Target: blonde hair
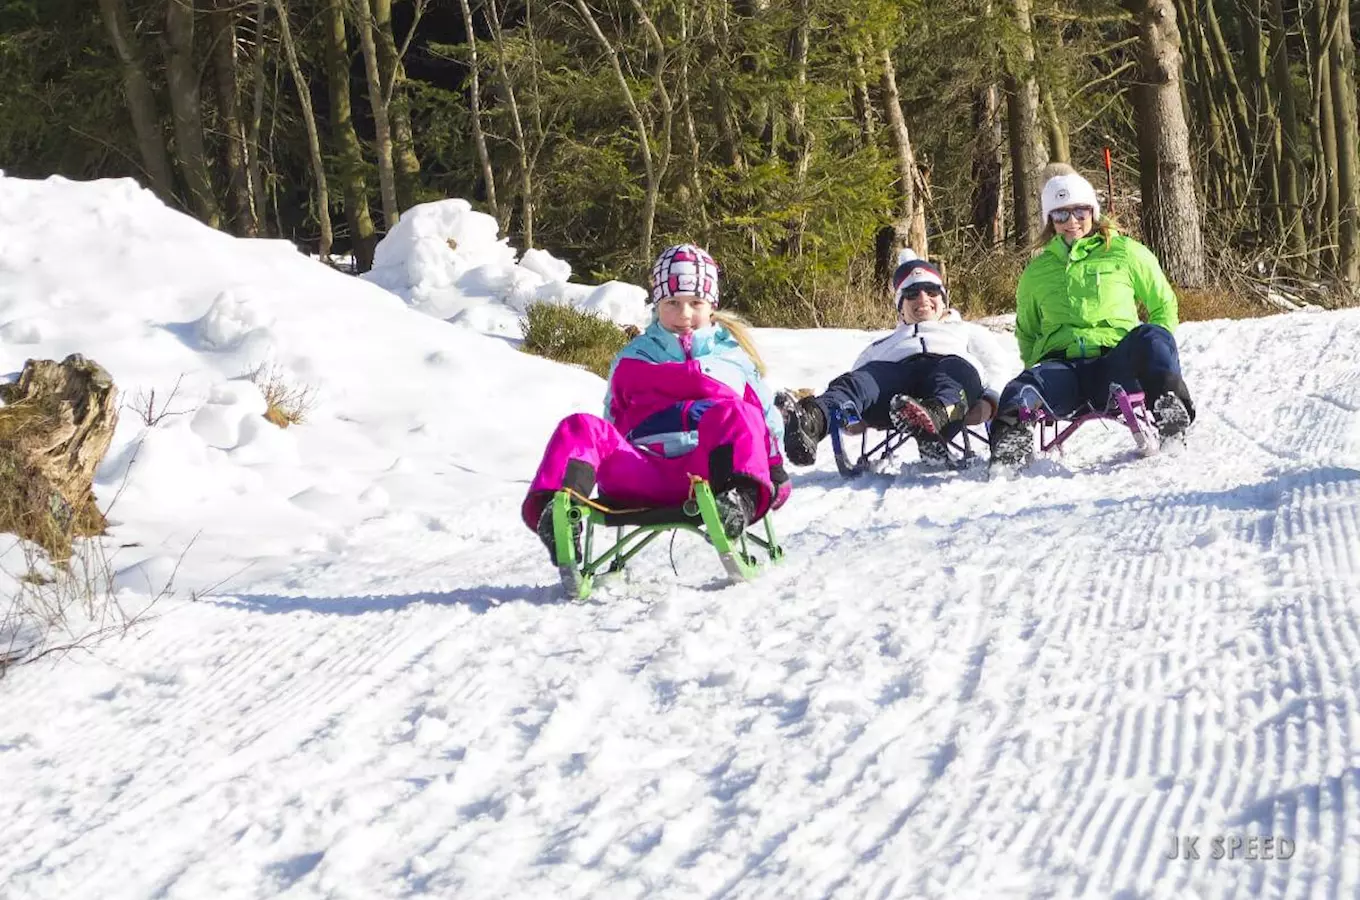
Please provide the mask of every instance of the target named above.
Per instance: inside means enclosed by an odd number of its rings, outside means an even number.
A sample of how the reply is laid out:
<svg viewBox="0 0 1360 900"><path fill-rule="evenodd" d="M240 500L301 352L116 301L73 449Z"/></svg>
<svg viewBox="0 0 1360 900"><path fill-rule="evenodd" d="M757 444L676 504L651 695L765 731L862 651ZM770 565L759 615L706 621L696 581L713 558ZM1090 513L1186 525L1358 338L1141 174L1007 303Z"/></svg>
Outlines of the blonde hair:
<svg viewBox="0 0 1360 900"><path fill-rule="evenodd" d="M767 373L767 368L756 346L750 330L752 326L743 318L732 312L714 310L711 317L713 321L729 332L741 348L751 359L758 374L763 378Z"/></svg>
<svg viewBox="0 0 1360 900"><path fill-rule="evenodd" d="M1094 223L1092 231L1100 233L1104 239L1105 247L1108 251L1112 243L1114 237L1120 233L1118 222L1112 215L1102 214L1098 220ZM1057 233L1051 219L1047 220L1034 248L1036 250L1042 250Z"/></svg>

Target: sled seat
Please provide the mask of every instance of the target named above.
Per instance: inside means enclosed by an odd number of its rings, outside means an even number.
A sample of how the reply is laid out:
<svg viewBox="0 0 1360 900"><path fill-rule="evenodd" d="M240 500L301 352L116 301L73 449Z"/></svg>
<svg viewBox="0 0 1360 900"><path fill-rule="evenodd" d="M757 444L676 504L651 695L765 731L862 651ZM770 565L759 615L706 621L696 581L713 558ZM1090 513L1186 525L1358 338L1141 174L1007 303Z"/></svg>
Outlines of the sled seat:
<svg viewBox="0 0 1360 900"><path fill-rule="evenodd" d="M844 477L853 478L861 475L880 459L890 459L898 449L911 440L931 440L932 438L919 438L892 427L885 429L874 429L848 409L833 409L828 429L838 470ZM988 435L984 426L966 426L950 439L935 436L934 441L942 447L946 464L952 471L962 469L972 464L978 457L972 446L973 440L979 440L985 447L988 443ZM852 462L842 434L861 437L859 459ZM875 443L871 443L873 431L881 431L884 436Z"/></svg>
<svg viewBox="0 0 1360 900"><path fill-rule="evenodd" d="M594 513L598 513L597 524L609 527L661 527L687 525L699 525L703 522L696 507L691 511L687 511L685 506L631 508L625 503L617 501L605 495L599 495L592 500L599 507L592 507Z"/></svg>

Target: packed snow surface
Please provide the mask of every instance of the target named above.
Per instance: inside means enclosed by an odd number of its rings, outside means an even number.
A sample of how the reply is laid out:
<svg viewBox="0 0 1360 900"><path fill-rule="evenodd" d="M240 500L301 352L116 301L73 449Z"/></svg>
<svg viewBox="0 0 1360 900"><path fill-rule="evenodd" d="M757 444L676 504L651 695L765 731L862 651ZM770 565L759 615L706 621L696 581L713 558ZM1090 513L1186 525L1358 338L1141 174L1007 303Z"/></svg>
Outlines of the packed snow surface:
<svg viewBox="0 0 1360 900"><path fill-rule="evenodd" d="M728 586L713 553L691 536L658 543L589 603L565 603L540 543L518 520L517 508L548 433L563 414L598 408L604 384L592 375L518 353L504 341L452 324L435 288L416 301L328 270L280 242L233 240L166 209L130 182L0 181L0 351L11 374L27 360L81 352L107 367L126 396L175 396L156 425L128 407L95 487L110 511L118 596L129 609L174 585L129 637L12 670L0 683L0 892L7 898L771 897L1104 898L1356 897L1360 878L1360 312L1337 312L1182 325L1177 337L1200 416L1181 451L1140 459L1126 435L1094 425L1013 480L921 471L914 453L853 483L839 478L826 447L776 519L789 557L753 582ZM821 389L872 337L862 332L758 330L777 384ZM313 393L307 420L284 431L262 421L261 368ZM459 244L482 284L510 284L528 264L489 245ZM413 241L383 264L410 272L421 263Z"/></svg>

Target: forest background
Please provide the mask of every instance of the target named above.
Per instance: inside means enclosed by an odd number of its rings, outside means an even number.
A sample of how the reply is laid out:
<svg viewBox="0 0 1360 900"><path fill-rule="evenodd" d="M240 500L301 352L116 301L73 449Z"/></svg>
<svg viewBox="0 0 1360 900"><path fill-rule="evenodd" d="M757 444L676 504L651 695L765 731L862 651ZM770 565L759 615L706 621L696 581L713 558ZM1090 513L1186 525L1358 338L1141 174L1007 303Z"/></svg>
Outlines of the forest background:
<svg viewBox="0 0 1360 900"><path fill-rule="evenodd" d="M891 320L885 276L901 245L944 261L956 304L972 315L1013 309L1015 279L1039 238L1038 196L1047 164L1069 161L1094 182L1121 225L1153 246L1194 317L1269 311L1270 295L1334 306L1354 302L1360 282L1360 161L1353 5L1345 0L820 0L96 0L0 0L0 168L15 176L134 177L171 204L232 235L285 237L318 254L349 253L366 270L380 235L415 203L457 196L493 215L515 248L540 247L570 262L579 278L642 281L655 251L685 239L708 246L723 266L725 296L759 325L880 327Z"/></svg>

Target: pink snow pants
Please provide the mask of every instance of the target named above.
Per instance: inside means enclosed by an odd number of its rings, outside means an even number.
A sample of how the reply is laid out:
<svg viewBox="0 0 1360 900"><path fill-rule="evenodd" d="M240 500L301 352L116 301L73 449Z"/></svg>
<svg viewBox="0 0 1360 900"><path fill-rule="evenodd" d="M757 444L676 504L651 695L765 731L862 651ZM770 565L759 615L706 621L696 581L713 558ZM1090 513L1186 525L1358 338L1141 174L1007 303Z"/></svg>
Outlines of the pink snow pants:
<svg viewBox="0 0 1360 900"><path fill-rule="evenodd" d="M594 468L598 490L617 504L643 506L677 506L690 496L690 473L708 479L711 451L730 444L733 452L733 474L747 476L760 487L755 519L764 516L772 501L768 433L760 408L741 399L717 399L698 421L698 448L679 457L666 458L630 444L612 424L594 415L579 412L564 419L553 433L521 509L527 527L534 529L553 492L563 488L568 464L574 458Z"/></svg>

